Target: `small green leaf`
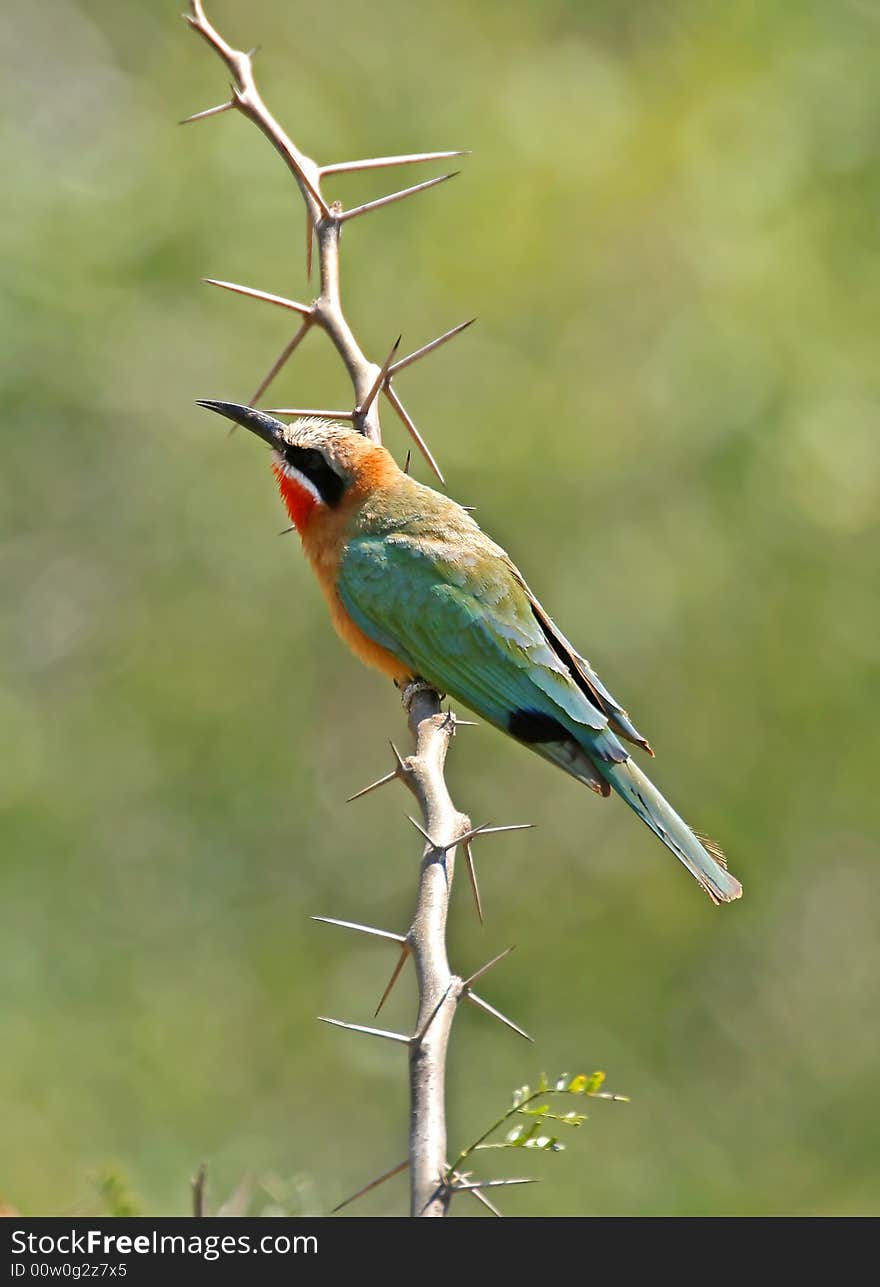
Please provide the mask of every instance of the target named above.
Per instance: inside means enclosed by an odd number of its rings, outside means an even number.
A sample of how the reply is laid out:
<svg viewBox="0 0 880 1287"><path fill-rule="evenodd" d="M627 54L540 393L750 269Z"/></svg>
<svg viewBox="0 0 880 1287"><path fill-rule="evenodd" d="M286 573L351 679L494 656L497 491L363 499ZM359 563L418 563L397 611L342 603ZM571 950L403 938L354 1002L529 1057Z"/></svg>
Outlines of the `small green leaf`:
<svg viewBox="0 0 880 1287"><path fill-rule="evenodd" d="M527 1084L514 1089L512 1093L512 1106L472 1144L462 1151L452 1167L452 1172L461 1171L461 1166L470 1155L478 1150L520 1148L551 1152L563 1151L564 1146L557 1137L545 1133L555 1121L566 1127L578 1127L588 1120L587 1115L573 1110L553 1112L553 1102L539 1102L544 1095L567 1094L628 1102L627 1097L601 1090L605 1080L605 1073L599 1069L590 1074L579 1073L573 1077L568 1073L561 1073L552 1084L544 1073L540 1074L534 1090ZM527 1123L512 1124L518 1115L531 1120ZM511 1127L501 1140L496 1135L506 1127Z"/></svg>
<svg viewBox="0 0 880 1287"><path fill-rule="evenodd" d="M587 1116L582 1114L578 1114L572 1111L564 1115L550 1113L543 1120L550 1120L558 1122L563 1125L576 1127L581 1125L587 1120Z"/></svg>
<svg viewBox="0 0 880 1287"><path fill-rule="evenodd" d="M529 1126L523 1125L515 1128L510 1132L506 1138L507 1144L511 1147L520 1147L529 1146L541 1128L541 1121L534 1121Z"/></svg>
<svg viewBox="0 0 880 1287"><path fill-rule="evenodd" d="M556 1152L564 1150L564 1145L555 1137L543 1135L528 1140L524 1143L524 1147L542 1151L549 1151Z"/></svg>

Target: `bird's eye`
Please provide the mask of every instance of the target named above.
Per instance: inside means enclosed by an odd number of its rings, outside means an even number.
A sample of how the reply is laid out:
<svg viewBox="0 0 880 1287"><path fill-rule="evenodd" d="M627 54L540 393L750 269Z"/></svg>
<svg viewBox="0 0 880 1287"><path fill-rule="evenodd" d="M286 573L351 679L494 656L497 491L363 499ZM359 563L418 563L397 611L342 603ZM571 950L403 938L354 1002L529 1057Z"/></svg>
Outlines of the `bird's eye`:
<svg viewBox="0 0 880 1287"><path fill-rule="evenodd" d="M311 481L318 490L326 504L331 506L338 503L345 489L345 482L328 462L321 451L288 443L282 452L287 463Z"/></svg>
<svg viewBox="0 0 880 1287"><path fill-rule="evenodd" d="M327 466L320 452L311 449L290 445L284 453L288 463L308 474Z"/></svg>

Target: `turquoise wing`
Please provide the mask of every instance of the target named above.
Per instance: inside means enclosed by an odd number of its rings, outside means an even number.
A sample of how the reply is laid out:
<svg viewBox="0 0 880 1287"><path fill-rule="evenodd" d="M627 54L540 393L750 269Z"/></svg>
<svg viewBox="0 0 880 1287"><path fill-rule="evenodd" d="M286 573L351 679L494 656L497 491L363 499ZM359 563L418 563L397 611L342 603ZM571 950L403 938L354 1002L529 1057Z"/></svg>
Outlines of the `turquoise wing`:
<svg viewBox="0 0 880 1287"><path fill-rule="evenodd" d="M462 542L399 532L381 536L359 535L350 541L341 560L338 589L342 602L359 627L419 675L507 732L530 729L535 736L523 739L540 741L541 721L586 741L600 758L619 762L627 756L609 727L607 716L588 699L546 637L522 583L506 556L486 538Z"/></svg>
<svg viewBox="0 0 880 1287"><path fill-rule="evenodd" d="M337 585L342 602L360 628L422 677L605 795L612 786L693 875L716 903L739 898L742 886L727 872L720 849L694 833L627 755L615 732L646 745L618 704L543 611L504 552L471 525L463 541L452 527L446 536L437 527L416 537L400 530L379 536L362 534L352 537L343 555Z"/></svg>

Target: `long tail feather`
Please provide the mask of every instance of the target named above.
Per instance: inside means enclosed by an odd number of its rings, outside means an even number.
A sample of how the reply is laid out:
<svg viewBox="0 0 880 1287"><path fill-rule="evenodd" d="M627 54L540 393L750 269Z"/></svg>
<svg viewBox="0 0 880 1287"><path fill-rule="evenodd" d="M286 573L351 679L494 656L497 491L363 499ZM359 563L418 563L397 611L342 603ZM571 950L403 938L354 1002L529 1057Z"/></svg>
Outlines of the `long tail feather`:
<svg viewBox="0 0 880 1287"><path fill-rule="evenodd" d="M597 767L605 779L684 865L716 904L736 900L742 895L742 886L727 870L722 850L714 842L695 833L674 810L653 784L630 758L622 763L600 763Z"/></svg>

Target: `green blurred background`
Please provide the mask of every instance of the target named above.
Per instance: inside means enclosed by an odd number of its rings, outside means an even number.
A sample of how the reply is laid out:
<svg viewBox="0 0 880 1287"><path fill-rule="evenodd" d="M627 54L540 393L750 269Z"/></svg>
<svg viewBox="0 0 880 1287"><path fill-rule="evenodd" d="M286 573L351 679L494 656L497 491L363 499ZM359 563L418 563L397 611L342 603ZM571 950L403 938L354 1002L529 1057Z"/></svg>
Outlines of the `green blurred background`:
<svg viewBox="0 0 880 1287"><path fill-rule="evenodd" d="M450 1068L450 1140L465 1145L538 1071L605 1069L630 1106L598 1105L562 1156L531 1158L546 1183L506 1197L511 1213L867 1213L879 1208L877 561L880 274L880 7L876 3L502 0L437 5L215 1L208 12L236 46L261 45L258 76L268 102L304 149L323 160L446 147L473 148L456 183L350 225L343 244L346 309L368 353L379 360L399 330L410 348L476 312L480 325L398 382L459 498L503 544L656 746L656 778L688 817L723 841L746 892L741 904L716 910L619 801L606 804L483 726L460 735L449 765L455 799L479 821L534 821L540 829L478 846L488 925L480 932L463 878L454 891L452 961L466 973L511 942L520 946L483 991L537 1037L532 1048L472 1010L457 1021ZM404 929L412 906L418 847L400 790L344 807L344 797L388 768L387 737L404 738L396 693L343 652L281 509L262 452L192 405L198 395L244 400L293 331L288 314L199 284L209 274L306 299L301 201L280 161L250 124L232 114L178 130L175 120L223 99L226 71L178 18L179 3L45 0L4 10L3 394L0 844L0 1199L28 1214L98 1210L112 1172L144 1213L186 1212L191 1172L205 1158L214 1207L250 1175L254 1210L322 1211L406 1153L405 1061L398 1048L329 1030L316 1013L367 1022L393 962L383 946L308 921L319 913ZM347 405L350 396L339 361L316 333L281 378L266 404ZM336 180L329 193L353 204L437 171L418 169ZM397 1179L354 1211L403 1212L406 1183ZM388 1005L389 1027L412 1022L410 979ZM385 441L401 457L408 442L388 410Z"/></svg>

